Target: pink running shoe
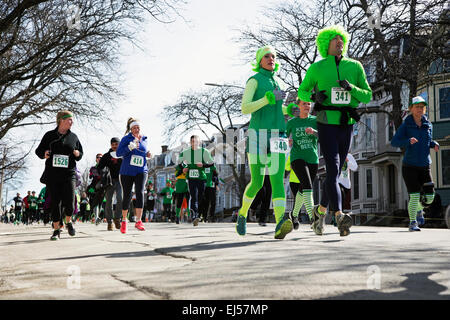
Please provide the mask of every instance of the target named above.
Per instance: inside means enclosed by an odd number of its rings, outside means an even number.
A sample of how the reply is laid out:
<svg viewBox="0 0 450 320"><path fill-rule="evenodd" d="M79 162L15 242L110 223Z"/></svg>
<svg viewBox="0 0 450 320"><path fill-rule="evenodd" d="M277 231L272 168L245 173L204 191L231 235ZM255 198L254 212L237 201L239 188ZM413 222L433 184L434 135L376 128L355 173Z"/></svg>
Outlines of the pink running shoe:
<svg viewBox="0 0 450 320"><path fill-rule="evenodd" d="M125 234L127 231L127 225L126 221L122 221L121 223L121 227L120 229L121 233Z"/></svg>
<svg viewBox="0 0 450 320"><path fill-rule="evenodd" d="M135 228L136 228L141 231L145 231L144 225L143 225L142 221L138 221L137 223L136 221Z"/></svg>

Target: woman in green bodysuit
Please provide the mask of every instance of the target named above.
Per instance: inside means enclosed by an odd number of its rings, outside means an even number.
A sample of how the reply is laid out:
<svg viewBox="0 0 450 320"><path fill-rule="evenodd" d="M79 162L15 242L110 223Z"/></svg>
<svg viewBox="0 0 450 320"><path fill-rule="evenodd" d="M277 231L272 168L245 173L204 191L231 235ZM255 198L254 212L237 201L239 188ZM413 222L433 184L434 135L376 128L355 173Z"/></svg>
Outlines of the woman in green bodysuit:
<svg viewBox="0 0 450 320"><path fill-rule="evenodd" d="M288 140L286 134L286 127L284 115L286 111L283 107L283 101L287 94L281 88L282 82L275 76L275 72L279 69L279 65L276 61L276 52L272 46L264 46L256 52L256 62L253 71L258 72L247 81L242 101L242 114L251 114L246 147L251 175L251 180L244 191L242 206L239 211L236 227L237 233L242 236L246 234L246 221L249 208L253 200L263 184L266 166L268 168L272 190L272 199L276 222L275 239L283 239L293 228L292 222L285 213L285 206L286 202L283 182L286 154L288 150Z"/></svg>

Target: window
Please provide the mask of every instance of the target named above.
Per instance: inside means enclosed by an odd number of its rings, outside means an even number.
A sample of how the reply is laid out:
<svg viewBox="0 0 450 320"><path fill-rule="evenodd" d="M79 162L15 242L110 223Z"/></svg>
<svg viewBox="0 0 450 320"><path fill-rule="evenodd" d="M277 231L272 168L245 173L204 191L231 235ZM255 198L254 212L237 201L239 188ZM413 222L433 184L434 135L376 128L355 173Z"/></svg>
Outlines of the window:
<svg viewBox="0 0 450 320"><path fill-rule="evenodd" d="M450 87L446 87L444 88L440 88L439 91L439 118L442 119L450 118Z"/></svg>
<svg viewBox="0 0 450 320"><path fill-rule="evenodd" d="M365 135L366 143L366 147L368 147L372 146L373 136L372 119L371 117L367 117L365 120L365 129L366 134Z"/></svg>
<svg viewBox="0 0 450 320"><path fill-rule="evenodd" d="M367 169L366 172L366 197L369 198L373 198L373 184L372 169Z"/></svg>
<svg viewBox="0 0 450 320"><path fill-rule="evenodd" d="M445 185L450 185L450 149L445 149L447 150L440 150L441 154L442 172L442 184Z"/></svg>
<svg viewBox="0 0 450 320"><path fill-rule="evenodd" d="M359 173L360 172L357 171L353 172L353 196L354 200L360 199L359 198Z"/></svg>

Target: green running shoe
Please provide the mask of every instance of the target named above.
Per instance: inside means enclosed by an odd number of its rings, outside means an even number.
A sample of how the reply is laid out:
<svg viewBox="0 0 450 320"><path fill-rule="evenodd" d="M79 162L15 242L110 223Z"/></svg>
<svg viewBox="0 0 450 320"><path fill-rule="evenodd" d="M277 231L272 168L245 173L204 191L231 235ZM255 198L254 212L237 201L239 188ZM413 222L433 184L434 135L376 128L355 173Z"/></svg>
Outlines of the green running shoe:
<svg viewBox="0 0 450 320"><path fill-rule="evenodd" d="M291 220L289 218L289 214L285 214L281 220L278 223L275 230L275 239L284 239L286 235L292 231L293 229L293 224Z"/></svg>
<svg viewBox="0 0 450 320"><path fill-rule="evenodd" d="M246 233L246 217L243 216L239 214L238 215L236 226L236 230L239 235L244 236Z"/></svg>

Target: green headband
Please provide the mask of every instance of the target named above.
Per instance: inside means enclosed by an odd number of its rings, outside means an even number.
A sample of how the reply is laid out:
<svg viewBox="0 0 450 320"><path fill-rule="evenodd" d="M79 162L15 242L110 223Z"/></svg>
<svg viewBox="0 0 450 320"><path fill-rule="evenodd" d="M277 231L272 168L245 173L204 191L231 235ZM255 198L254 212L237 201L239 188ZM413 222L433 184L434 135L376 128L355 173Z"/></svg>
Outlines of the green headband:
<svg viewBox="0 0 450 320"><path fill-rule="evenodd" d="M268 45L265 46L260 48L259 48L256 53L256 62L257 63L253 64L253 68L252 70L256 72L259 72L260 68L260 64L261 60L267 53L271 53L275 55L276 57L276 51L272 46ZM275 65L274 72L278 71L279 67L279 63L275 61Z"/></svg>
<svg viewBox="0 0 450 320"><path fill-rule="evenodd" d="M65 114L67 115L62 116L62 119L72 118L74 116L70 114Z"/></svg>

